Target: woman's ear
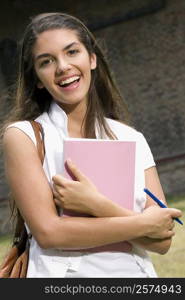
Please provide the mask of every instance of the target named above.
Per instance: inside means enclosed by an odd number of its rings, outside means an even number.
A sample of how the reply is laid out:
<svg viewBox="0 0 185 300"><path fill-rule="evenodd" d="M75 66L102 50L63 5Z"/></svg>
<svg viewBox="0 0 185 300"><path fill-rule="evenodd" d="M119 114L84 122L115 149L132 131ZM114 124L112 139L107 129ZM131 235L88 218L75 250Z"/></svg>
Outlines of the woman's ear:
<svg viewBox="0 0 185 300"><path fill-rule="evenodd" d="M96 69L97 65L97 58L95 53L92 53L90 59L91 66L91 70L92 70Z"/></svg>

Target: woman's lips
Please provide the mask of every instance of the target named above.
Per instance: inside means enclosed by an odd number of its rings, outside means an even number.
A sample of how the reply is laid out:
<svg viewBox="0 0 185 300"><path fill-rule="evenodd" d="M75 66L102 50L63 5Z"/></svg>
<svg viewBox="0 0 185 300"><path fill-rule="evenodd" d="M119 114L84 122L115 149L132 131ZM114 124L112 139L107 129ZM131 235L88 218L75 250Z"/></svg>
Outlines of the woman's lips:
<svg viewBox="0 0 185 300"><path fill-rule="evenodd" d="M63 87L59 85L58 86L60 90L67 91L72 91L77 88L78 88L80 84L81 78L77 81L72 82L70 85L69 85L65 87Z"/></svg>

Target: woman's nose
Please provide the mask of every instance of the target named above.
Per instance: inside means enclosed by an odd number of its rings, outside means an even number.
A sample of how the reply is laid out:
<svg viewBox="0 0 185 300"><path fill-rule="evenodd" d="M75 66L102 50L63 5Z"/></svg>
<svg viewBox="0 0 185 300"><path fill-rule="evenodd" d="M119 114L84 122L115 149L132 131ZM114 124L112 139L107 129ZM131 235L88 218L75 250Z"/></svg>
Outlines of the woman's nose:
<svg viewBox="0 0 185 300"><path fill-rule="evenodd" d="M64 59L60 59L59 61L58 59L56 70L56 74L60 74L65 72L66 71L71 69L71 66L68 61Z"/></svg>

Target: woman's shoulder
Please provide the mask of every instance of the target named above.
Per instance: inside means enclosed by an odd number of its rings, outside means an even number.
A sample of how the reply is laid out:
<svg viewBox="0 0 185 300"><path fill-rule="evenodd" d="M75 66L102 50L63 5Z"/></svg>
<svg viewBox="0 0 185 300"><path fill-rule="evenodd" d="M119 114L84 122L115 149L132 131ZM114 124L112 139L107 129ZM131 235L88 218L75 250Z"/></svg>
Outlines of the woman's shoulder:
<svg viewBox="0 0 185 300"><path fill-rule="evenodd" d="M17 128L18 129L25 133L34 143L35 145L36 143L36 141L34 132L30 121L24 120L20 121L18 121L10 123L7 127L6 126L5 133L6 135L6 131L9 129Z"/></svg>
<svg viewBox="0 0 185 300"><path fill-rule="evenodd" d="M115 120L107 118L106 119L106 120L108 124L111 129L116 135L119 139L130 139L137 140L143 137L143 134L137 130L135 128L128 125L120 121Z"/></svg>
<svg viewBox="0 0 185 300"><path fill-rule="evenodd" d="M6 128L6 129L11 128L18 128L28 130L31 128L31 124L30 122L26 120L22 120L22 121L11 122Z"/></svg>

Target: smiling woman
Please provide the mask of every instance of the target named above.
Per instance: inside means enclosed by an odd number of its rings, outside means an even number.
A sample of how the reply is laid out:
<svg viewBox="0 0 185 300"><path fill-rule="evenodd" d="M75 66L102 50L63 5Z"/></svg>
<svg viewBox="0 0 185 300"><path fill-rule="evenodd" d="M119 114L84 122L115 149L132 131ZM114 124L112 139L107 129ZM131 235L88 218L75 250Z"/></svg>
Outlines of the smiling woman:
<svg viewBox="0 0 185 300"><path fill-rule="evenodd" d="M51 29L40 34L33 48L33 52L35 69L38 79L38 88L46 88L59 105L65 106L79 104L85 115L87 104L87 98L91 80L91 70L96 69L96 55L93 53L89 55L88 51L85 47L79 40L76 32L66 29Z"/></svg>
<svg viewBox="0 0 185 300"><path fill-rule="evenodd" d="M61 13L46 13L34 17L25 30L22 43L16 93L16 104L9 118L4 126L4 155L7 178L19 212L18 217L22 216L25 221L27 232L32 234L30 247L27 277L153 277L157 276L146 250L162 254L167 252L174 234L173 229L174 225L173 218L181 216L181 211L172 208L161 209L145 196L143 189L144 185L166 203L151 151L143 135L128 125L126 106L113 80L103 53L94 37L80 20L72 16ZM63 177L63 142L66 137L79 138L133 140L136 144L134 211L129 210L116 204L99 192L97 188L72 162L68 161L68 168L77 180L71 181ZM37 153L35 136L29 120L34 120L41 124L43 131L43 142L45 146L45 153L44 162L42 166ZM83 216L62 216L65 208L74 212L81 212ZM116 245L123 241L129 241L126 247L121 249Z"/></svg>

